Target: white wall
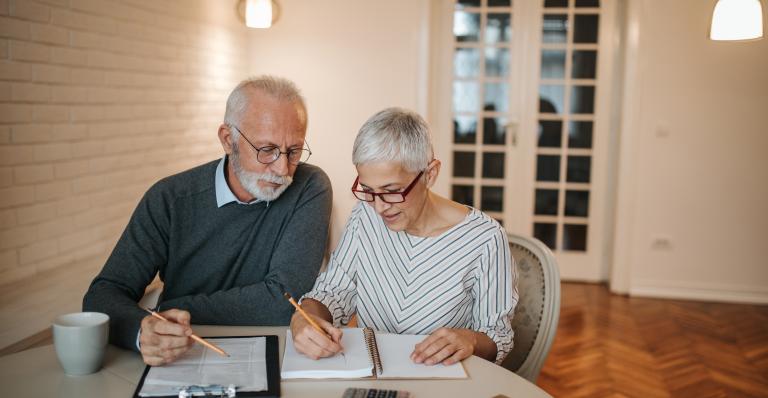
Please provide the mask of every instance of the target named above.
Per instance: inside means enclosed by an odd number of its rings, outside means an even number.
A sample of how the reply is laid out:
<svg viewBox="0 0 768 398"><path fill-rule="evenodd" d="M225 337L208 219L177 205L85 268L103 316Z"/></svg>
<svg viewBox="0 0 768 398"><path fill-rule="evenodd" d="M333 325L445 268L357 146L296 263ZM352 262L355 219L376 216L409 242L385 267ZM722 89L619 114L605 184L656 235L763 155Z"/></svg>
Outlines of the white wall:
<svg viewBox="0 0 768 398"><path fill-rule="evenodd" d="M307 138L313 154L310 162L323 168L331 178L334 190L333 239L334 244L356 200L349 191L356 174L351 161L352 146L356 133L365 120L376 112L388 106L400 106L413 109L426 116L426 107L428 46L429 9L427 0L353 1L336 0L294 0L281 2L282 16L270 30L250 30L250 51L251 71L255 74L269 73L286 77L296 82L303 92L307 100L310 121Z"/></svg>
<svg viewBox="0 0 768 398"><path fill-rule="evenodd" d="M666 2L651 0L629 1L628 18L629 35L621 161L613 283L616 290L638 295L768 303L768 267L765 248L768 233L768 39L743 43L712 42L707 37L713 2L697 0Z"/></svg>

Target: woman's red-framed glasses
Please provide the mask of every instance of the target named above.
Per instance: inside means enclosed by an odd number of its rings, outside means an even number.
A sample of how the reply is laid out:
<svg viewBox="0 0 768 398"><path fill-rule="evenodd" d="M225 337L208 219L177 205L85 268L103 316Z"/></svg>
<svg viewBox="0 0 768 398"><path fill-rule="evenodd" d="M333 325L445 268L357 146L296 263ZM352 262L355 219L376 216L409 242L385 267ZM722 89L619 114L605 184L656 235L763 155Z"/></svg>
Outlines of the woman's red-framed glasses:
<svg viewBox="0 0 768 398"><path fill-rule="evenodd" d="M406 196L414 187L421 176L423 175L424 171L421 171L415 178L403 191L395 192L385 192L379 193L371 191L356 189L359 182L359 175L355 180L351 189L356 198L362 201L373 202L377 195L381 201L391 204L404 202Z"/></svg>

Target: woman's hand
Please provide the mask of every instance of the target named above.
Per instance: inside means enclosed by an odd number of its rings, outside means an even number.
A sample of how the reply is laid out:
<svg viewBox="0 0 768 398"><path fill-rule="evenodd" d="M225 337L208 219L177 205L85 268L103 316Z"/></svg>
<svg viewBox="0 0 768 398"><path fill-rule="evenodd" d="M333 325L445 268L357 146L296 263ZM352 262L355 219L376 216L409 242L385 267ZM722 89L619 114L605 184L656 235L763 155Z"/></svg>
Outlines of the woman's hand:
<svg viewBox="0 0 768 398"><path fill-rule="evenodd" d="M292 316L290 326L293 337L294 346L298 352L316 360L320 358L333 356L342 351L342 347L340 343L342 335L342 331L323 319L312 314L308 314L314 321L324 329L325 333L318 332L299 312L295 312Z"/></svg>
<svg viewBox="0 0 768 398"><path fill-rule="evenodd" d="M449 365L456 363L472 355L478 345L477 332L467 329L440 328L435 331L429 336L421 342L417 344L410 356L411 360L417 363L423 363L427 365L434 365L438 363Z"/></svg>

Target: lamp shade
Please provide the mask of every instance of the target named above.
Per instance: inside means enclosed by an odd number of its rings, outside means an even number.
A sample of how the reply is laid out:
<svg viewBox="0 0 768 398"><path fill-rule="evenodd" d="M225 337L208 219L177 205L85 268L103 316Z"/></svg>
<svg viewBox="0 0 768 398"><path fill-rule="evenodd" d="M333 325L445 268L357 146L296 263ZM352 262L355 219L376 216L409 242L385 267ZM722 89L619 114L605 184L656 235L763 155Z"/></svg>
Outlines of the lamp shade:
<svg viewBox="0 0 768 398"><path fill-rule="evenodd" d="M272 0L247 0L246 5L245 16L246 26L252 28L269 28L272 24Z"/></svg>
<svg viewBox="0 0 768 398"><path fill-rule="evenodd" d="M762 6L759 0L718 0L714 8L710 33L710 40L727 41L757 39L763 37L763 15Z"/></svg>

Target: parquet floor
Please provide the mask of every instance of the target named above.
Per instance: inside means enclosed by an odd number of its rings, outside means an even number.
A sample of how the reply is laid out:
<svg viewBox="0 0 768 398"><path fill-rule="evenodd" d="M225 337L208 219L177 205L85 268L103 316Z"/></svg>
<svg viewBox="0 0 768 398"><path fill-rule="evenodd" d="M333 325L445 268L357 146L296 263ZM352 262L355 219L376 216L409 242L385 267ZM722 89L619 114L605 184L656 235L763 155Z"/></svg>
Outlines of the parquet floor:
<svg viewBox="0 0 768 398"><path fill-rule="evenodd" d="M554 344L538 380L538 385L555 397L643 397L768 397L768 306L712 303L688 301L633 298L611 294L604 285L564 283L560 321Z"/></svg>

